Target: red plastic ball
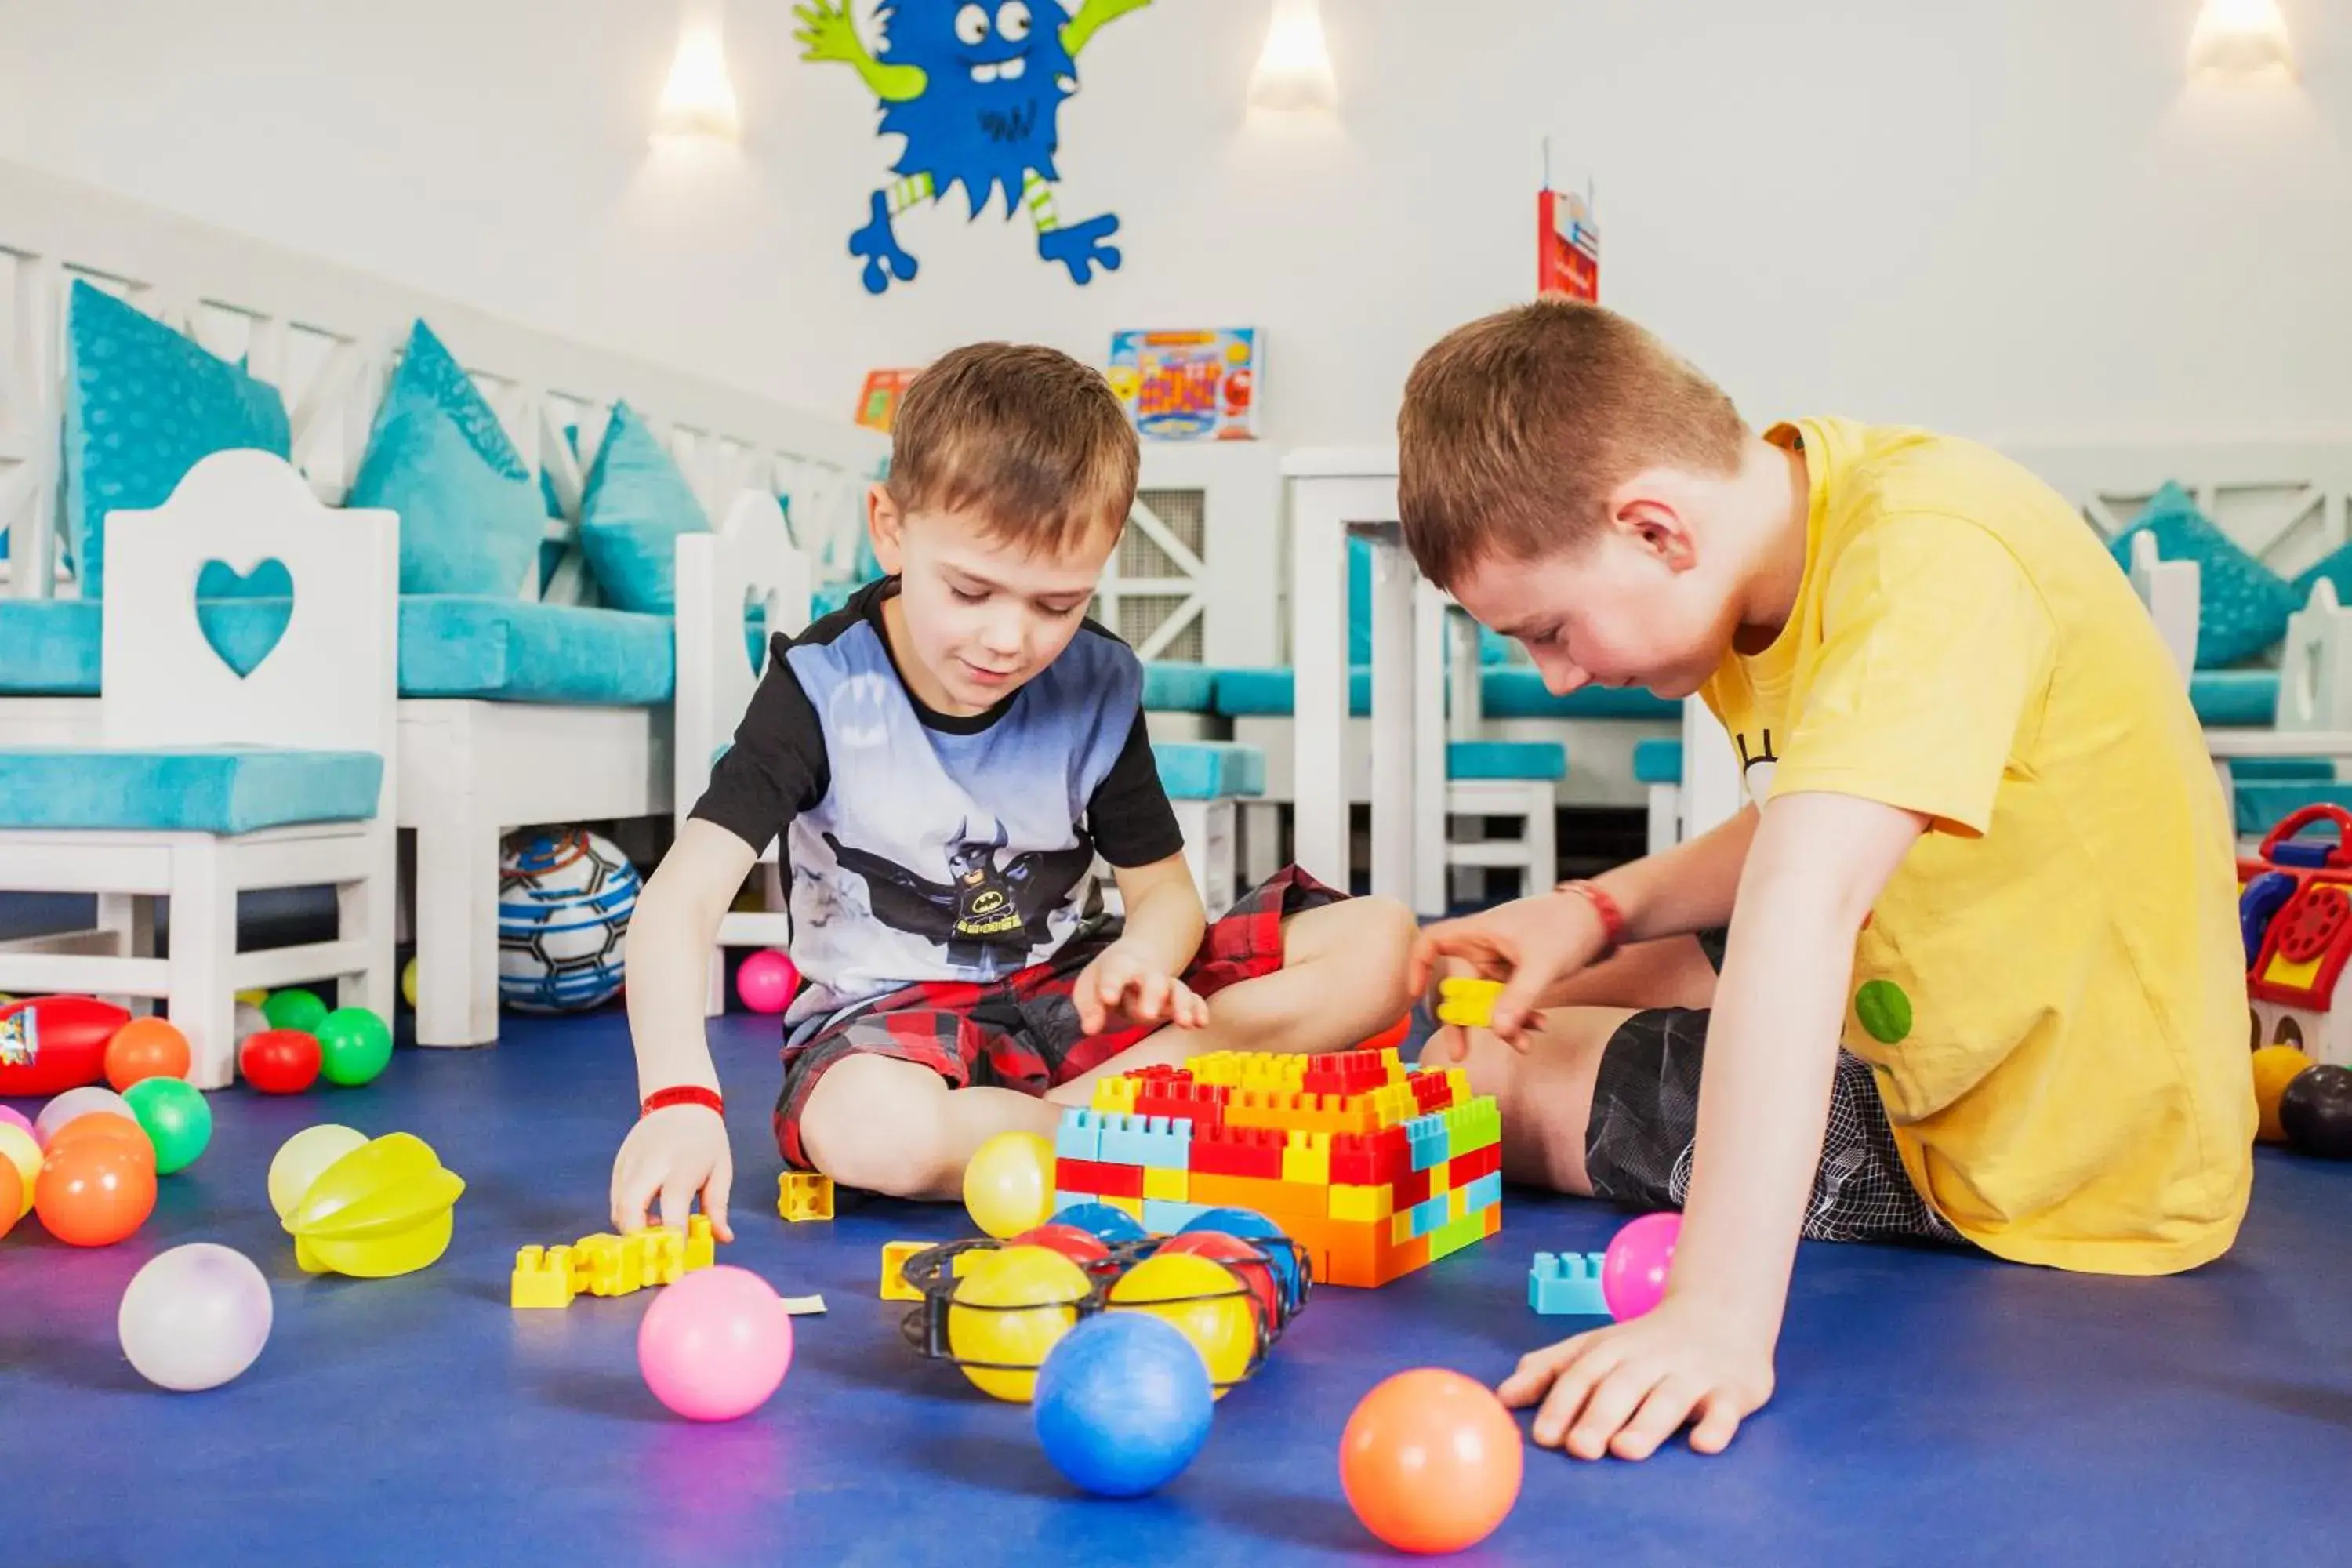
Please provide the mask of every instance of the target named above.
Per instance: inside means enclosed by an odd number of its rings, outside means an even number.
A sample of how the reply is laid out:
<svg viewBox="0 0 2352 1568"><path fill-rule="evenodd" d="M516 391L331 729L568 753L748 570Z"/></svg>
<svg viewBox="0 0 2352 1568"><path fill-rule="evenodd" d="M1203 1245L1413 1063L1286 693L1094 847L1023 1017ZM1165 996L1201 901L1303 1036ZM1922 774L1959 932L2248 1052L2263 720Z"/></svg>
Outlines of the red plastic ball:
<svg viewBox="0 0 2352 1568"><path fill-rule="evenodd" d="M1398 1550L1424 1553L1457 1552L1486 1538L1507 1516L1518 1495L1523 1471L1522 1438L1516 1422L1490 1390L1465 1375L1442 1369L1427 1368L1398 1373L1373 1388L1353 1413L1342 1436L1339 1457L1343 1489L1354 1512L1375 1536Z"/></svg>
<svg viewBox="0 0 2352 1568"><path fill-rule="evenodd" d="M1099 1237L1080 1227L1065 1224L1048 1223L1008 1239L1004 1247L1036 1246L1058 1253L1083 1268L1108 1259L1109 1248Z"/></svg>
<svg viewBox="0 0 2352 1568"><path fill-rule="evenodd" d="M1158 1254L1194 1254L1224 1264L1249 1288L1262 1325L1271 1331L1279 1321L1279 1288L1264 1245L1247 1242L1219 1231L1187 1232L1167 1239L1158 1249Z"/></svg>
<svg viewBox="0 0 2352 1568"><path fill-rule="evenodd" d="M36 1211L47 1229L62 1243L90 1247L113 1245L134 1234L151 1215L157 1196L157 1180L152 1151L143 1158L112 1140L80 1139L49 1151L36 1183Z"/></svg>
<svg viewBox="0 0 2352 1568"><path fill-rule="evenodd" d="M308 1089L316 1080L321 1068L322 1052L317 1038L306 1031L281 1028L258 1031L248 1037L239 1050L239 1071L257 1091L273 1094L297 1094Z"/></svg>
<svg viewBox="0 0 2352 1568"><path fill-rule="evenodd" d="M117 1031L108 1043L103 1061L107 1082L119 1093L139 1082L153 1077L186 1078L192 1060L191 1047L183 1032L165 1018L150 1016L134 1018Z"/></svg>

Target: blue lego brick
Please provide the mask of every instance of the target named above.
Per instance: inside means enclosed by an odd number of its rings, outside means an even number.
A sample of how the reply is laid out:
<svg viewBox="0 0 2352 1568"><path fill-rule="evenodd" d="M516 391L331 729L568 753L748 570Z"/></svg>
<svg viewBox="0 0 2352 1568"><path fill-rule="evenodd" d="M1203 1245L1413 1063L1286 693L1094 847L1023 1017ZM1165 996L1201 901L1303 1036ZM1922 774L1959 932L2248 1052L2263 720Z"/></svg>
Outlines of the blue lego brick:
<svg viewBox="0 0 2352 1568"><path fill-rule="evenodd" d="M1441 1194L1413 1206L1412 1210L1413 1236L1418 1237L1433 1233L1444 1227L1451 1221L1449 1195Z"/></svg>
<svg viewBox="0 0 2352 1568"><path fill-rule="evenodd" d="M1563 1254L1538 1253L1534 1258L1529 1278L1528 1296L1530 1308L1540 1315L1609 1316L1600 1280L1604 1252Z"/></svg>
<svg viewBox="0 0 2352 1568"><path fill-rule="evenodd" d="M1418 1172L1444 1163L1451 1157L1449 1138L1444 1115L1441 1113L1433 1113L1404 1122L1404 1128L1411 1148L1412 1170Z"/></svg>
<svg viewBox="0 0 2352 1568"><path fill-rule="evenodd" d="M1101 1117L1092 1110L1076 1108L1064 1111L1055 1136L1055 1152L1057 1159L1097 1163L1105 1158L1100 1152L1102 1136Z"/></svg>
<svg viewBox="0 0 2352 1568"><path fill-rule="evenodd" d="M1188 1170L1192 1124L1190 1119L1149 1118L1110 1113L1100 1118L1099 1162L1147 1169Z"/></svg>
<svg viewBox="0 0 2352 1568"><path fill-rule="evenodd" d="M1206 1205L1164 1200L1145 1199L1142 1222L1147 1231L1155 1236L1175 1235L1199 1215L1209 1211Z"/></svg>
<svg viewBox="0 0 2352 1568"><path fill-rule="evenodd" d="M1463 1189L1465 1214L1479 1214L1499 1203L1502 1190L1502 1178L1498 1171L1476 1179Z"/></svg>

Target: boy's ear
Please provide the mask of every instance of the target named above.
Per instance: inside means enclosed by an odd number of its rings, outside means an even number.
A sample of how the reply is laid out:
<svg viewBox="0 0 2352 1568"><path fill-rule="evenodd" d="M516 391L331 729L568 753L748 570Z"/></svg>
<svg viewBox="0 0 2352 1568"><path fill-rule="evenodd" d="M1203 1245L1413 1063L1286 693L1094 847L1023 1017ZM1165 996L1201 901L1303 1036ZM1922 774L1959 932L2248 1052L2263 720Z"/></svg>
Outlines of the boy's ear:
<svg viewBox="0 0 2352 1568"><path fill-rule="evenodd" d="M1612 524L1628 540L1677 574L1690 571L1696 563L1697 550L1687 513L1670 491L1642 486L1637 480L1612 497Z"/></svg>
<svg viewBox="0 0 2352 1568"><path fill-rule="evenodd" d="M903 540L905 517L884 484L869 484L866 499L868 536L877 560L886 574L897 575L903 570Z"/></svg>

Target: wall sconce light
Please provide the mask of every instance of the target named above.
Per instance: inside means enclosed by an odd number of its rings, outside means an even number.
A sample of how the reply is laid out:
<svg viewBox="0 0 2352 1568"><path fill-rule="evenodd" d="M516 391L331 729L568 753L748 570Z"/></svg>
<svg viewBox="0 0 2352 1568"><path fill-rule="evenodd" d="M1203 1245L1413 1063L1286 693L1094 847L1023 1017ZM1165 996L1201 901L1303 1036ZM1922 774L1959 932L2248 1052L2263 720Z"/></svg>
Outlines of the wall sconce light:
<svg viewBox="0 0 2352 1568"><path fill-rule="evenodd" d="M723 43L723 0L688 0L684 5L677 47L655 119L654 133L657 138L709 137L733 142L740 134L737 102L727 68Z"/></svg>
<svg viewBox="0 0 2352 1568"><path fill-rule="evenodd" d="M1253 74L1248 100L1253 108L1279 111L1332 110L1337 108L1336 85L1318 0L1276 0L1264 48Z"/></svg>
<svg viewBox="0 0 2352 1568"><path fill-rule="evenodd" d="M2294 48L2277 0L2203 0L2190 38L2188 64L2192 76L2209 74L2236 78L2273 76L2291 80L2294 72Z"/></svg>

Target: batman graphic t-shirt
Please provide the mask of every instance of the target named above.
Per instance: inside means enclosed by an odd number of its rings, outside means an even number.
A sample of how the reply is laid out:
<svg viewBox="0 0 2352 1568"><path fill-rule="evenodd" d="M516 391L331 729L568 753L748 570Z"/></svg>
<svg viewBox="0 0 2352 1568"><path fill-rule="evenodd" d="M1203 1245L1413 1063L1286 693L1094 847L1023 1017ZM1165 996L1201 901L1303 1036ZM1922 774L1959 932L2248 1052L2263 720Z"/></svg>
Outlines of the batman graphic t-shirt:
<svg viewBox="0 0 2352 1568"><path fill-rule="evenodd" d="M808 984L790 1011L793 1023L823 1016L919 982L990 982L1052 957L1094 910L1090 868L1097 852L1115 868L1150 865L1181 852L1183 841L1159 778L1142 716L1142 666L1129 647L1089 620L1053 664L984 714L942 715L918 702L900 678L883 627L882 607L898 585L887 578L866 587L797 639L773 638L770 668L693 816L727 828L757 848L781 835L790 876L793 959Z"/></svg>

